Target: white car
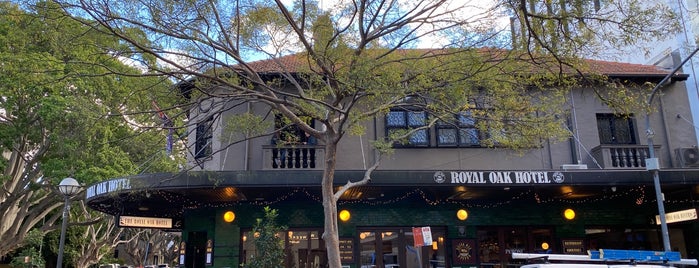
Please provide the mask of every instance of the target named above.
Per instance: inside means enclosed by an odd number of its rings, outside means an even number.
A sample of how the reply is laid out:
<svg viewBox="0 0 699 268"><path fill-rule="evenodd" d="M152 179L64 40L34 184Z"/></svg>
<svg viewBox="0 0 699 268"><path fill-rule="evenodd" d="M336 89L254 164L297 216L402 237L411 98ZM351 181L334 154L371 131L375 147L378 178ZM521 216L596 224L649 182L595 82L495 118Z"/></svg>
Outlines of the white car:
<svg viewBox="0 0 699 268"><path fill-rule="evenodd" d="M543 262L521 266L521 268L675 268L669 265L691 265L696 266L699 262L695 259L681 259L679 253L670 252L637 251L625 250L606 250L611 255L615 254L620 255L628 255L632 257L620 257L614 256L610 258L606 259L600 257L599 252L589 251L588 255L545 254L531 253L512 253L512 258L515 259ZM674 255L672 260L667 262L655 260L652 259L661 256L669 256L670 254ZM556 261L560 263L549 263L549 261Z"/></svg>
<svg viewBox="0 0 699 268"><path fill-rule="evenodd" d="M522 268L676 268L673 266L656 265L636 264L599 264L579 263L575 264L567 263L543 263L539 264L530 264L519 267Z"/></svg>

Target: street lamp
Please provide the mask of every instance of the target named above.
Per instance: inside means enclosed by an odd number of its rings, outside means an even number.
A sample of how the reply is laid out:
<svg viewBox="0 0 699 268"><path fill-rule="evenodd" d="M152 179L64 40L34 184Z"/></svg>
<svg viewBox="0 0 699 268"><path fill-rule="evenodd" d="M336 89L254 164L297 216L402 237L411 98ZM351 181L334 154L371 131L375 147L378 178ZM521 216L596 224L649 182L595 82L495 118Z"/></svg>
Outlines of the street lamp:
<svg viewBox="0 0 699 268"><path fill-rule="evenodd" d="M649 156L646 160L646 169L652 173L660 221L664 251L671 251L671 248L669 236L669 232L666 219L663 196L660 183L659 174L660 165L657 157L655 157L653 141L654 132L653 131L650 124L650 111L648 111L645 118L646 128L646 133L649 152ZM652 90L648 98L647 103L650 107L652 105L653 99L658 90L695 54L699 51L699 46L693 52L661 80Z"/></svg>
<svg viewBox="0 0 699 268"><path fill-rule="evenodd" d="M65 236L69 214L70 206L70 198L76 194L81 190L81 185L74 179L69 177L62 180L59 185L58 189L64 197L64 208L63 212L61 233L59 245L59 249L57 263L57 268L62 268L63 255L64 251L64 246Z"/></svg>

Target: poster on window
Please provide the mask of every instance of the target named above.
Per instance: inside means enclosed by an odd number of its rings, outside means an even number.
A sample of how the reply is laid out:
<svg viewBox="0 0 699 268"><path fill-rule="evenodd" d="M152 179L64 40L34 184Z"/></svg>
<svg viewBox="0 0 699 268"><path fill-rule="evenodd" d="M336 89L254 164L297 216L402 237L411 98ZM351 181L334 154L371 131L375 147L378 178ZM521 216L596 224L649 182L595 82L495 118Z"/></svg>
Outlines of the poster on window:
<svg viewBox="0 0 699 268"><path fill-rule="evenodd" d="M453 265L476 264L475 257L475 241L470 239L452 239L453 259Z"/></svg>
<svg viewBox="0 0 699 268"><path fill-rule="evenodd" d="M213 241L214 240L210 239L208 241L207 239L206 249L205 264L210 266L211 265L213 264Z"/></svg>
<svg viewBox="0 0 699 268"><path fill-rule="evenodd" d="M414 245L416 247L427 246L431 246L432 244L432 239L431 228L429 227L413 227L412 229Z"/></svg>

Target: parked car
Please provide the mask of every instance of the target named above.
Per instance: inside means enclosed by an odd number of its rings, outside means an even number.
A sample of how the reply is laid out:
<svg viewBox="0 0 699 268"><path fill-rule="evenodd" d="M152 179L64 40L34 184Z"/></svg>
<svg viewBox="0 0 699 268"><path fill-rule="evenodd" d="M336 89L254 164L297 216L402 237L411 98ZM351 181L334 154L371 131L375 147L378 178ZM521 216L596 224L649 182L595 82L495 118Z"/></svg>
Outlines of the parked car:
<svg viewBox="0 0 699 268"><path fill-rule="evenodd" d="M521 266L521 268L674 268L674 266L658 265L654 265L648 264L650 265L640 264L590 264L580 263L576 264L566 263L544 263L542 264L532 264Z"/></svg>

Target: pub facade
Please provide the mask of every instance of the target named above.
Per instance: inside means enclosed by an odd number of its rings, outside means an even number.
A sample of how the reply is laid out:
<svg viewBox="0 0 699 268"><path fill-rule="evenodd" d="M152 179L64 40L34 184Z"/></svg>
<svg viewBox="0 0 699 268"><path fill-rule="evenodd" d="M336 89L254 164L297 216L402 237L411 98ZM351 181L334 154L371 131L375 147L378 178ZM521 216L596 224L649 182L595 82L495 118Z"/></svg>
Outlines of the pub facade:
<svg viewBox="0 0 699 268"><path fill-rule="evenodd" d="M341 259L344 267L355 268L393 267L517 267L523 263L510 257L515 252L582 254L595 249L663 249L653 177L646 165L650 147L646 139L645 114L618 115L596 98L591 87L572 89L565 108L569 113L570 138L565 141L547 141L541 146L520 151L478 145L480 134L467 117L460 126L435 124L396 149L373 174L370 183L347 191L338 203ZM119 217L123 227L146 227L180 231L183 237L178 260L181 267L238 267L256 255L253 227L266 206L277 210L279 224L288 228L278 236L285 244L285 267L305 268L327 267L326 249L322 238L324 217L320 189L322 175L324 146L296 131L287 131L278 136L265 136L230 145L223 142L221 138L226 116L242 113L267 114L271 109L260 103L241 104L210 97L191 108L188 146L195 149L189 157L189 170L179 173L142 174L114 179L89 186L85 197L90 207ZM699 242L695 200L699 194L699 152L687 98L686 75L673 75L656 99L656 110L647 116L654 133L652 149L659 160L659 172L672 247L685 258L698 258ZM411 110L392 110L366 124L366 134L345 137L339 145L335 184L339 186L362 178L364 171L376 158L370 141L381 139L393 130L413 127L411 118L425 118L427 114ZM605 62L596 62L598 68L611 79L630 79L657 83L670 72L651 66ZM221 117L207 117L207 111L225 110ZM281 145L276 141L292 137L298 143Z"/></svg>

